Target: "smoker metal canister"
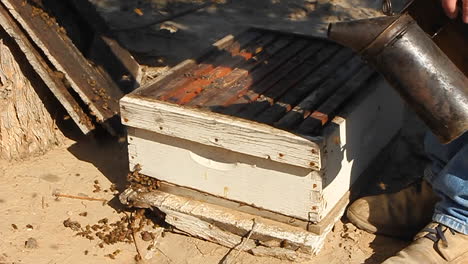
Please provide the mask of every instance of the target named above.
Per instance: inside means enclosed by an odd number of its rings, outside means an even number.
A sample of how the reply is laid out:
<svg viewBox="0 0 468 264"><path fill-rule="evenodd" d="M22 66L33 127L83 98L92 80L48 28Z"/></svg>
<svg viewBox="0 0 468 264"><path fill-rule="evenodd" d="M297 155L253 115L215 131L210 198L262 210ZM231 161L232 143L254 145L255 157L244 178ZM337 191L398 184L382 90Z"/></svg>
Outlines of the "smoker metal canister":
<svg viewBox="0 0 468 264"><path fill-rule="evenodd" d="M383 17L330 24L328 35L330 39L338 43L349 47L358 52L383 75L386 79L400 94L439 139L443 143L451 142L468 130L468 79L417 24L408 14L396 16Z"/></svg>

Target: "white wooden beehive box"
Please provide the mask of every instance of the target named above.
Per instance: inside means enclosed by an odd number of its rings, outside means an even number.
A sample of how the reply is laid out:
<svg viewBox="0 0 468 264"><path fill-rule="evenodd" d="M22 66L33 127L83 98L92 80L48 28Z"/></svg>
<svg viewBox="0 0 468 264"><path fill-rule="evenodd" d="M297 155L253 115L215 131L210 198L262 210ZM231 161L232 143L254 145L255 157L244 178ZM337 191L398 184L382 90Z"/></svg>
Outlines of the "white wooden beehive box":
<svg viewBox="0 0 468 264"><path fill-rule="evenodd" d="M151 84L139 89L121 99L121 120L128 128L130 169L138 163L141 167L141 173L168 183L203 193L209 196L226 199L248 207L302 221L318 223L330 212L372 160L401 127L403 110L400 98L382 79L350 51L327 41L263 31L252 30L237 36L229 36L215 43L213 50L198 59L184 61Z"/></svg>

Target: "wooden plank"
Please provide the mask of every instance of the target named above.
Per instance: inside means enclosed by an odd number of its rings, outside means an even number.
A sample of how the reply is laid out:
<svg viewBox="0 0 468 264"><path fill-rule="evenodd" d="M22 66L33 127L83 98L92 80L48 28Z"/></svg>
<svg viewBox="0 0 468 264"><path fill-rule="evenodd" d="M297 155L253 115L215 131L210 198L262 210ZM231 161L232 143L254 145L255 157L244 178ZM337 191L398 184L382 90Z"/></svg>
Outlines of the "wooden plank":
<svg viewBox="0 0 468 264"><path fill-rule="evenodd" d="M198 61L202 61L206 57L212 56L214 52L213 48L218 51L224 49L230 45L235 41L235 37L232 35L228 35L215 42L206 52L202 52L198 58L194 58L185 60L177 65L164 72L155 79L145 86L138 89L133 94L145 97L147 96L150 97L157 96L158 90L168 86L168 83L172 82L174 77L181 75L196 65Z"/></svg>
<svg viewBox="0 0 468 264"><path fill-rule="evenodd" d="M342 104L343 104L360 88L364 86L364 85L375 72L375 71L367 67L363 67L354 77L341 87L331 96L323 103L303 121L296 131L301 134L312 134L317 132L317 130L325 125Z"/></svg>
<svg viewBox="0 0 468 264"><path fill-rule="evenodd" d="M97 122L103 123L110 133L115 134L121 124L113 124L105 123L112 121L114 116L118 115L119 111L118 101L123 94L113 81L105 78L95 69L88 62L52 18L46 13L40 9L32 6L26 2L21 0L1 0L10 13L47 57L50 62L58 71L62 72L73 89L89 107L91 112L96 118Z"/></svg>
<svg viewBox="0 0 468 264"><path fill-rule="evenodd" d="M301 83L308 76L312 74L321 63L337 49L337 45L326 45L310 57L284 78L266 91L257 99L255 103L251 103L236 115L252 120L259 121L256 117L271 106L278 101L279 98L286 93L288 93Z"/></svg>
<svg viewBox="0 0 468 264"><path fill-rule="evenodd" d="M347 192L339 202L335 206L333 210L321 221L315 224L311 222L283 215L267 210L260 209L244 203L232 201L230 200L215 196L189 188L179 186L162 181L161 186L158 190L168 193L220 206L242 212L262 217L303 229L318 235L323 234L328 226L335 223L337 218L341 216L349 201L350 196L350 192ZM356 188L361 184L355 183L352 188ZM361 183L361 178L359 180Z"/></svg>
<svg viewBox="0 0 468 264"><path fill-rule="evenodd" d="M344 212L344 207L337 218L335 215L334 222L326 227L323 233L319 235L288 225L253 215L236 211L228 208L198 201L172 194L159 191L154 191L146 193L137 193L132 190L127 190L121 197L121 201L125 204L136 204L141 207L155 207L166 214L166 221L175 227L195 236L229 247L234 247L241 242L244 235L254 228L251 238L245 245L245 250L259 255L279 257L286 260L299 260L304 257L309 258L320 250L325 241L325 237L331 230L334 224ZM283 247L285 243L290 246ZM255 240L262 242L257 244Z"/></svg>
<svg viewBox="0 0 468 264"><path fill-rule="evenodd" d="M321 102L331 94L351 77L358 69L362 67L363 63L357 56L352 59L345 64L338 68L334 75L336 77L329 79L314 90L296 106L274 125L278 127L287 129L291 129L297 125L305 119L315 108Z"/></svg>
<svg viewBox="0 0 468 264"><path fill-rule="evenodd" d="M320 84L325 81L327 77L334 73L335 69L352 57L354 53L351 50L342 48L330 58L328 54L334 50L332 45L329 45L326 50L317 54L318 60L322 60L323 57L329 60L327 60L307 78L299 85L292 88L279 99L278 99L276 103L255 119L259 122L269 124L273 124L289 111Z"/></svg>
<svg viewBox="0 0 468 264"><path fill-rule="evenodd" d="M245 47L241 49L238 53L234 53L230 55L216 57L215 62L205 61L200 64L209 66L199 74L195 74L189 77L190 81L183 85L170 91L170 92L158 98L162 100L180 104L187 104L195 97L212 84L230 73L235 69L237 65L249 60L263 50L265 46L272 42L276 37L274 34L266 33L252 43L250 43Z"/></svg>
<svg viewBox="0 0 468 264"><path fill-rule="evenodd" d="M223 61L231 57L238 55L247 44L261 36L262 35L258 32L247 31L236 37L230 35L230 38L223 38L221 42L214 45L216 49L211 48L197 60L191 60L190 67L184 68L184 72L178 71L177 74L165 75L165 77L139 90L139 92L142 96L146 96L156 98L161 98L175 89L188 85L192 80L197 78L199 79L204 78L205 74L214 69L215 65L219 65L223 63Z"/></svg>
<svg viewBox="0 0 468 264"><path fill-rule="evenodd" d="M217 111L222 111L224 107L235 107L235 105L230 105L247 91L252 85L261 81L268 75L273 71L279 67L285 62L293 57L309 43L305 40L295 40L293 43L273 56L262 64L255 68L247 77L242 79L238 82L233 85L230 89L211 98L210 102L205 105L209 105L212 110Z"/></svg>
<svg viewBox="0 0 468 264"><path fill-rule="evenodd" d="M143 75L140 65L133 57L128 50L121 46L112 34L104 19L101 16L89 0L71 0L70 3L87 23L94 31L94 38L90 53L90 57L94 60L96 64L101 65L117 84L118 83L124 93L129 93L139 86ZM59 2L63 0L55 0Z"/></svg>
<svg viewBox="0 0 468 264"><path fill-rule="evenodd" d="M258 66L264 63L271 56L278 52L286 46L291 43L292 37L290 36L285 37L281 37L273 43L263 48L261 52L235 68L232 72L220 80L213 81L213 84L204 89L199 95L187 104L187 105L199 107L208 107L215 104L216 106L217 102L211 99L220 93L220 92L224 93L228 92L229 88L242 79L247 77L250 72Z"/></svg>
<svg viewBox="0 0 468 264"><path fill-rule="evenodd" d="M121 114L123 125L140 128L170 136L183 138L204 144L275 161L311 169L320 169L320 150L318 144L307 139L300 137L288 132L279 130L269 126L220 114L207 112L140 97L131 94L124 97L121 101ZM187 131L194 131L188 134Z"/></svg>
<svg viewBox="0 0 468 264"><path fill-rule="evenodd" d="M279 67L265 78L257 84L253 85L247 90L243 93L239 93L237 96L230 100L233 105L220 112L230 115L234 115L240 111L250 103L256 100L260 95L282 79L291 73L294 69L300 65L319 50L326 42L313 41L315 42L308 42L307 47L302 51L298 53L294 57L290 59L284 64ZM224 103L225 106L228 103Z"/></svg>
<svg viewBox="0 0 468 264"><path fill-rule="evenodd" d="M95 128L91 120L83 111L80 105L70 93L64 83L63 77L60 72L54 72L48 65L41 55L20 28L2 4L0 4L0 25L14 40L25 55L31 65L54 95L63 106L78 127L85 135Z"/></svg>

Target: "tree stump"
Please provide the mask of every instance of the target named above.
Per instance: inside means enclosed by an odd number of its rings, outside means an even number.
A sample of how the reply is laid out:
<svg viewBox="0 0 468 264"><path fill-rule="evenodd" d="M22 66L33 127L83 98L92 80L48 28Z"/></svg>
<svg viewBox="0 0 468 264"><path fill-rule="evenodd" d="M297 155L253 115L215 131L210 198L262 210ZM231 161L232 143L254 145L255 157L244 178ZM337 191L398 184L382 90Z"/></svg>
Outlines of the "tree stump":
<svg viewBox="0 0 468 264"><path fill-rule="evenodd" d="M45 99L38 95L37 89L44 89L45 86L37 76L29 76L36 73L32 70L24 70L30 66L22 54L17 54L19 51L7 43L13 43L5 39L0 39L0 159L12 160L13 159L21 159L45 153L52 147L59 145L63 142L64 136L57 127L54 120L41 99Z"/></svg>

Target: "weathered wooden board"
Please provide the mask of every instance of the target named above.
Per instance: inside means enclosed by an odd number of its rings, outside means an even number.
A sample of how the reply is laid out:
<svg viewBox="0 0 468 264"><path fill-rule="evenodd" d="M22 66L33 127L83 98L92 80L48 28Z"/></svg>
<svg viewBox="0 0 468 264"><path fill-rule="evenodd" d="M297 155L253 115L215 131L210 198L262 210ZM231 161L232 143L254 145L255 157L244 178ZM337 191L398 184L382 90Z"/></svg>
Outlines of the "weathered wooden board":
<svg viewBox="0 0 468 264"><path fill-rule="evenodd" d="M275 37L273 34L265 34L251 41L254 43L248 43L245 47L241 46L234 52L230 51L230 53L225 56L217 56L213 61L209 60L201 62L193 74L189 72L186 82L182 85L170 90L165 94L158 97L158 99L169 101L180 104L185 104L189 102L204 90L209 89L213 90L217 88L212 84L216 84L218 82L213 82L213 79L221 80L225 80L236 67L238 65L251 59L266 45L272 42Z"/></svg>
<svg viewBox="0 0 468 264"><path fill-rule="evenodd" d="M264 79L271 74L287 61L291 59L308 44L305 40L295 39L292 43L269 58L265 60L257 67L250 72L248 76L237 82L224 92L222 93L218 92L216 96L212 97L208 103L202 105L215 111L227 114L236 112L244 106L241 104L236 104L236 101L240 99L253 85L264 86L266 82L272 82ZM208 90L203 93L209 92ZM202 92L201 96L203 96Z"/></svg>
<svg viewBox="0 0 468 264"><path fill-rule="evenodd" d="M121 46L115 38L105 21L97 11L94 5L93 5L87 0L73 0L69 2L80 15L83 20L87 22L88 26L93 29L94 38L89 56L93 60L95 64L101 65L104 69L121 88L125 94L132 91L140 85L143 74L140 66L130 53L130 52ZM55 5L61 2L61 0L57 0L53 2L49 1L47 5Z"/></svg>
<svg viewBox="0 0 468 264"><path fill-rule="evenodd" d="M267 125L224 115L181 106L165 102L145 98L130 94L121 99L121 115L123 124L129 127L136 127L166 135L198 142L205 145L217 147L287 164L318 170L321 166L319 155L320 151L318 144L309 140L286 131L282 131Z"/></svg>
<svg viewBox="0 0 468 264"><path fill-rule="evenodd" d="M266 47L256 47L259 51L246 61L233 69L231 73L226 76L223 80L212 84L215 87L210 87L200 93L197 97L190 101L187 105L208 107L210 106L209 102L217 103L219 100L214 99L218 96L227 94L236 95L235 89L232 89L235 84L243 81L244 79L249 78L249 74L255 69L262 66L262 62L270 57L291 43L293 37L280 37L272 44Z"/></svg>
<svg viewBox="0 0 468 264"><path fill-rule="evenodd" d="M249 118L249 114L243 114L241 110L246 109L259 107L261 112L263 102L263 98L268 97L267 92L273 90L286 90L290 88L301 81L303 76L307 74L311 70L307 65L307 60L319 51L327 43L320 41L312 41L307 43L308 45L302 50L289 59L287 61L266 77L259 83L250 87L244 94L240 94L236 96L237 100L231 102L232 105L239 106L237 111L233 111L234 107L228 107L228 111L222 111L222 113L227 113L240 116L244 118ZM257 101L256 105L250 103ZM300 72L299 76L294 74ZM251 110L256 113L260 111Z"/></svg>
<svg viewBox="0 0 468 264"><path fill-rule="evenodd" d="M312 92L321 83L325 81L328 76L332 75L336 69L353 55L351 51L346 49L341 49L331 45L317 55L316 60L323 63L305 79L302 83L291 88L283 95L271 106L260 114L256 119L259 122L272 125L279 119L292 109L299 102L306 96ZM330 56L330 52L334 52L333 55Z"/></svg>
<svg viewBox="0 0 468 264"><path fill-rule="evenodd" d="M243 53L243 48L249 43L256 40L261 35L257 32L248 31L238 36L232 36L223 38L215 43L211 49L204 54L198 59L191 59L192 63L189 68L185 68L185 72L178 71L173 73L167 78L161 79L152 83L143 90L139 90L138 93L142 96L150 96L154 98L165 98L169 97L168 93L172 93L174 89L180 90L181 87L191 88L186 86L193 82L199 81L202 85L208 81L207 75L212 71L219 70L221 65L225 65L232 62L233 57L251 57L252 53Z"/></svg>
<svg viewBox="0 0 468 264"><path fill-rule="evenodd" d="M283 223L306 230L315 234L320 235L324 233L329 225L335 223L337 217L353 198L350 196L351 192L346 193L327 216L318 223L312 223L312 222L284 215L271 211L259 208L242 202L238 202L226 199L225 198L216 196L190 188L178 186L173 184L161 181L160 186L158 190L164 192L212 204L217 205L238 211L262 217L268 219ZM358 181L362 181L361 177Z"/></svg>
<svg viewBox="0 0 468 264"><path fill-rule="evenodd" d="M303 115L308 117L302 122L300 126L297 130L299 133L308 134L312 133L328 123L329 119L340 105L344 104L344 100L350 97L349 96L353 94L360 88L365 87L365 83L370 79L373 74L377 74L373 70L367 67L364 67L344 85L336 91L324 102L313 112L306 110Z"/></svg>
<svg viewBox="0 0 468 264"><path fill-rule="evenodd" d="M294 0L282 1L260 0L212 1L210 5L200 10L170 19L171 12L165 12L165 6L157 5L150 7L150 3L167 3L175 5L189 2L197 4L210 1L191 0L149 1L125 0L127 1L111 1L114 6L108 1L92 1L101 6L100 10L111 25L117 29L141 25L143 21L150 20L152 15L155 21L169 20L165 22L146 27L142 30L125 31L119 33L119 40L130 50L151 56L163 54L166 59L176 64L184 60L195 56L200 50L209 46L216 40L227 34L234 34L235 30L251 28L266 29L288 33L293 33L305 36L326 37L328 24L332 22L381 16L382 0L350 0L316 1ZM403 5L408 0L392 0L395 13L400 11ZM144 16L138 16L133 12L134 8L140 8L144 12ZM128 9L120 9L118 5L125 5ZM184 11L183 7L174 9L174 11ZM171 33L166 32L167 28L171 29ZM179 49L167 48L175 46Z"/></svg>
<svg viewBox="0 0 468 264"><path fill-rule="evenodd" d="M353 57L353 58L337 68L332 77L331 76L307 95L290 111L285 114L280 120L275 123L275 126L283 128L290 128L295 127L302 123L311 111L314 111L318 105L329 97L339 87L346 84L358 70L364 66L361 60L357 57Z"/></svg>
<svg viewBox="0 0 468 264"><path fill-rule="evenodd" d="M115 134L119 125L111 123L119 113L118 100L124 95L113 81L101 74L94 68L89 63L66 35L61 27L46 13L42 9L31 6L27 1L17 0L2 0L1 2L5 5L9 12L27 33L32 40L46 56L47 58L56 69L64 74L64 78L69 82L71 87L89 107L91 114L95 116L97 121L103 123L111 133Z"/></svg>
<svg viewBox="0 0 468 264"><path fill-rule="evenodd" d="M344 213L344 206L333 216L333 220L326 227L321 234L314 234L298 228L254 215L241 212L227 208L163 192L157 191L146 193L138 193L128 188L120 197L121 201L125 204L129 203L141 207L155 207L166 214L165 221L171 225L192 235L230 248L236 247L243 241L242 237L251 232L250 240L246 241L243 250L250 252L255 255L264 256L271 256L291 261L309 259L320 251L324 243L326 235L330 232L334 224Z"/></svg>
<svg viewBox="0 0 468 264"><path fill-rule="evenodd" d="M85 114L77 101L70 93L64 83L64 77L62 73L53 71L42 57L41 54L31 42L14 20L2 4L0 4L0 25L15 41L28 60L31 65L51 91L57 98L80 129L85 135L95 128L89 117Z"/></svg>

